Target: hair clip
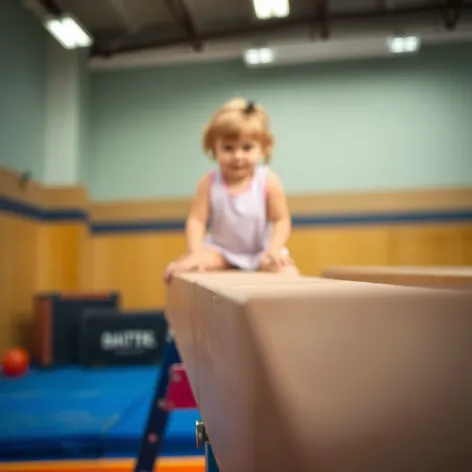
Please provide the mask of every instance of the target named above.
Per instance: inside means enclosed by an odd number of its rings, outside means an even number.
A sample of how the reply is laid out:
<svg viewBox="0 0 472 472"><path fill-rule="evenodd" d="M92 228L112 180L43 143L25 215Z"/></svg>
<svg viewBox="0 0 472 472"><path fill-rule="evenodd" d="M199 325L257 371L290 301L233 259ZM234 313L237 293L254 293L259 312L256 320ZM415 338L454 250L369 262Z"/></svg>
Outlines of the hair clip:
<svg viewBox="0 0 472 472"><path fill-rule="evenodd" d="M245 109L245 113L247 114L251 114L255 112L256 108L256 103L253 101L248 101L247 105Z"/></svg>

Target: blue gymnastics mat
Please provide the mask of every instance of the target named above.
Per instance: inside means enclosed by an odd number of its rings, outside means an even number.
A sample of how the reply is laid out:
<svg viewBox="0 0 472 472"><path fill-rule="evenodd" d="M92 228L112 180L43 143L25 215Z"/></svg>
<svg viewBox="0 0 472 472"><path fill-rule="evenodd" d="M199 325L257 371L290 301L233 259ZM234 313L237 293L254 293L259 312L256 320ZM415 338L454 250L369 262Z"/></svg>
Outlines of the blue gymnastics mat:
<svg viewBox="0 0 472 472"><path fill-rule="evenodd" d="M23 377L16 379L0 378L0 461L29 460L76 459L111 457L136 457L138 452L157 378L160 373L159 367L125 367L101 369L69 368L47 371L33 370ZM162 456L200 456L203 452L195 447L195 423L200 417L198 410L180 410L171 413L163 445Z"/></svg>

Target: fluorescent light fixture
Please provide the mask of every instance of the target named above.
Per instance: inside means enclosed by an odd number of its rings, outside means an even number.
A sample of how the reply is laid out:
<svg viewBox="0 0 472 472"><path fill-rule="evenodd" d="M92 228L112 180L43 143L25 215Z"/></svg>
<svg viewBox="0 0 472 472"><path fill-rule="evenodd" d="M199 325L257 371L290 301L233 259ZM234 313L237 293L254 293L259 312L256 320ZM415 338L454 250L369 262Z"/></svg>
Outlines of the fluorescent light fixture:
<svg viewBox="0 0 472 472"><path fill-rule="evenodd" d="M265 20L273 18L283 18L288 16L290 12L289 0L252 0L255 13L257 18L261 20Z"/></svg>
<svg viewBox="0 0 472 472"><path fill-rule="evenodd" d="M249 49L245 51L244 55L244 59L247 64L251 66L266 64L273 62L274 58L274 54L273 50L267 47L256 49Z"/></svg>
<svg viewBox="0 0 472 472"><path fill-rule="evenodd" d="M66 15L61 17L47 20L44 27L49 31L64 48L69 49L83 48L91 46L93 42L93 38L70 16Z"/></svg>
<svg viewBox="0 0 472 472"><path fill-rule="evenodd" d="M388 46L391 53L397 54L408 53L412 53L418 50L420 46L420 39L415 36L410 36L406 37L393 37L388 39Z"/></svg>

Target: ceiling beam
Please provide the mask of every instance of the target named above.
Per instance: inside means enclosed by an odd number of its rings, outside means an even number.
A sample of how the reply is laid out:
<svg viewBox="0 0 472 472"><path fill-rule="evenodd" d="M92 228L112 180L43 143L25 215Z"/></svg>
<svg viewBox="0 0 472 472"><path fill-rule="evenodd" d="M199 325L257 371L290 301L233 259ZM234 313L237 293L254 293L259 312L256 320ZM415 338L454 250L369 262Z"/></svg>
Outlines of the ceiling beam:
<svg viewBox="0 0 472 472"><path fill-rule="evenodd" d="M320 26L320 34L321 38L325 40L329 38L330 36L329 9L329 0L317 0L318 6L317 10Z"/></svg>
<svg viewBox="0 0 472 472"><path fill-rule="evenodd" d="M464 5L464 0L446 0L446 2L443 16L445 28L451 31L455 29L462 13Z"/></svg>
<svg viewBox="0 0 472 472"><path fill-rule="evenodd" d="M310 26L321 20L318 12L317 14L285 19L277 19L261 22L256 25L250 24L247 26L204 34L201 34L197 37L202 44L209 41L223 39L236 38L248 35L279 31L288 28ZM331 15L331 20L378 20L388 18L397 18L403 16L418 14L444 14L444 6L438 5L433 6L420 6L408 8L397 8L392 11L380 11L376 10L369 12L341 14ZM181 38L157 41L134 47L123 47L112 51L108 51L106 55L121 53L127 53L173 46L179 46L191 43L187 37ZM462 11L467 10L472 11L472 4L462 4Z"/></svg>
<svg viewBox="0 0 472 472"><path fill-rule="evenodd" d="M44 9L49 14L53 16L58 16L62 14L63 14L63 12L59 6L57 4L55 0L38 0L38 2Z"/></svg>
<svg viewBox="0 0 472 472"><path fill-rule="evenodd" d="M198 32L192 15L184 0L166 0L166 4L173 17L175 22L183 29L189 42L196 51L201 51L203 47L203 42Z"/></svg>
<svg viewBox="0 0 472 472"><path fill-rule="evenodd" d="M394 11L396 8L396 0L377 0L379 5L379 8L385 11Z"/></svg>
<svg viewBox="0 0 472 472"><path fill-rule="evenodd" d="M139 30L139 25L129 17L128 12L124 9L122 0L108 0L108 3L116 14L123 25L128 32L133 33Z"/></svg>

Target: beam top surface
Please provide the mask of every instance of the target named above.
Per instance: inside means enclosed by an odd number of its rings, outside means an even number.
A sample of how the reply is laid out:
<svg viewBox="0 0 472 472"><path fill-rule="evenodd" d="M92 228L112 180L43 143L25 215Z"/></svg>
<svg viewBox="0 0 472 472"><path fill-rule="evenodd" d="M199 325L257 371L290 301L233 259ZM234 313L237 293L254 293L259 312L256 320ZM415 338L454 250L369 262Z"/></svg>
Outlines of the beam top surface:
<svg viewBox="0 0 472 472"><path fill-rule="evenodd" d="M360 281L409 286L440 288L446 288L465 290L472 290L472 267L467 266L459 267L449 267L443 266L439 267L427 266L404 266L400 267L388 266L334 266L325 268L322 274L324 278L343 280Z"/></svg>

